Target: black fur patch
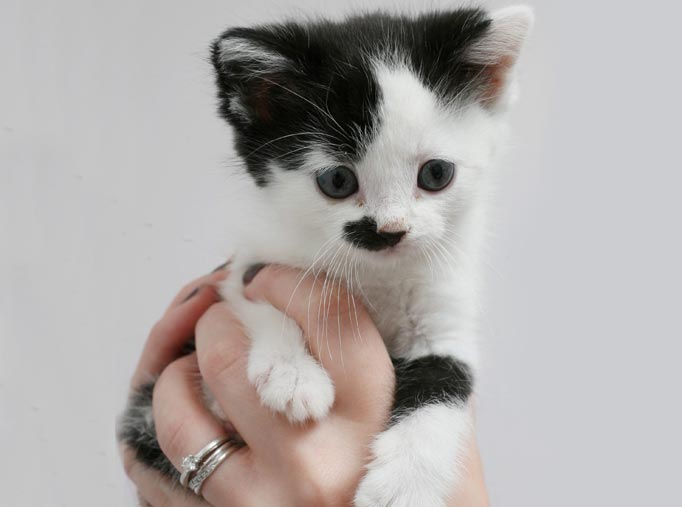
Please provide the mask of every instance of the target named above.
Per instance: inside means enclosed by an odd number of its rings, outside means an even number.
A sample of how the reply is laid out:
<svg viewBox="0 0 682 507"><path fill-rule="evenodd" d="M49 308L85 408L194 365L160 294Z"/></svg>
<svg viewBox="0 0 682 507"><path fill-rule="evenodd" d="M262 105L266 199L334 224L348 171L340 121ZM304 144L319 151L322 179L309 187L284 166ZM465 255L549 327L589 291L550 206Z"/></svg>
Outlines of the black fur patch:
<svg viewBox="0 0 682 507"><path fill-rule="evenodd" d="M344 238L355 246L372 251L377 251L394 246L399 242L404 235L404 232L392 233L380 233L377 229L377 224L375 220L369 217L364 217L363 219L353 222L349 222L344 225Z"/></svg>
<svg viewBox="0 0 682 507"><path fill-rule="evenodd" d="M314 145L339 160L352 162L362 157L364 143L371 138L376 128L376 110L379 99L379 89L373 76L357 52L348 52L337 25L323 23L305 26L294 22L270 27L227 30L213 46L212 57L216 69L220 113L235 129L235 147L250 173L259 185L268 184L268 162L275 161L288 170L297 169L300 165L306 149ZM281 55L291 62L290 66L270 72L265 67L253 72L260 65L257 61L246 64L238 61L224 62L220 56L220 42L231 37L249 41L258 48ZM248 114L248 119L233 110L230 102L237 98Z"/></svg>
<svg viewBox="0 0 682 507"><path fill-rule="evenodd" d="M453 357L445 356L430 355L413 360L393 359L396 377L396 390L393 411L394 418L398 418L424 405L440 403L463 403L470 397L473 387L473 376L470 368L464 363Z"/></svg>
<svg viewBox="0 0 682 507"><path fill-rule="evenodd" d="M258 185L266 185L269 180L268 162L276 161L287 170L297 169L308 147L314 144L342 162L354 162L362 157L364 148L377 132L377 111L382 97L374 75L373 62L403 60L421 77L422 81L445 99L459 98L465 100L476 93L483 75L481 66L466 62L466 50L471 44L484 36L490 25L489 17L481 9L458 9L411 17L377 13L351 17L341 22L320 21L307 23L288 23L250 28L234 28L223 33L212 45L212 61L216 71L220 114L235 128L235 148ZM221 41L235 39L269 55L281 56L281 65L270 65L254 56L245 61L221 57ZM232 106L236 99L242 112Z"/></svg>
<svg viewBox="0 0 682 507"><path fill-rule="evenodd" d="M148 383L131 393L126 409L119 420L117 430L117 437L120 442L125 444L135 452L137 460L143 464L160 472L176 481L179 479L180 474L164 454L159 445L153 421L148 415L151 411L154 383Z"/></svg>

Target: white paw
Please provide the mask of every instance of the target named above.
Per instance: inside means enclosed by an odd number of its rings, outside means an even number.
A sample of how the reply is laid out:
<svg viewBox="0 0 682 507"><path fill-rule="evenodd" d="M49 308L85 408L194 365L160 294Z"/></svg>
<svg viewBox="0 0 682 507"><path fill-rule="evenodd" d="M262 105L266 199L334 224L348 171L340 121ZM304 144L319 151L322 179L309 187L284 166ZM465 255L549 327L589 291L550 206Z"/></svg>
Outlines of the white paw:
<svg viewBox="0 0 682 507"><path fill-rule="evenodd" d="M446 507L445 500L435 491L429 488L427 483L421 483L417 477L405 477L405 468L388 464L369 470L361 482L356 492L354 503L355 507Z"/></svg>
<svg viewBox="0 0 682 507"><path fill-rule="evenodd" d="M286 317L269 305L236 300L236 309L252 341L248 364L248 378L256 388L264 405L285 415L291 422L302 422L309 419L320 419L326 416L334 401L334 389L333 384L326 371L307 351L299 326L291 319Z"/></svg>
<svg viewBox="0 0 682 507"><path fill-rule="evenodd" d="M464 410L443 405L434 405L418 409L386 430L377 437L372 446L374 457L356 492L355 507L445 507L448 496L455 490L461 445L468 430L468 413Z"/></svg>
<svg viewBox="0 0 682 507"><path fill-rule="evenodd" d="M310 356L302 354L293 357L283 358L272 358L268 361L258 360L249 362L249 379L255 385L264 405L278 412L284 413L291 422L302 422L309 419L317 420L326 416L334 401L334 388L331 380L325 370Z"/></svg>

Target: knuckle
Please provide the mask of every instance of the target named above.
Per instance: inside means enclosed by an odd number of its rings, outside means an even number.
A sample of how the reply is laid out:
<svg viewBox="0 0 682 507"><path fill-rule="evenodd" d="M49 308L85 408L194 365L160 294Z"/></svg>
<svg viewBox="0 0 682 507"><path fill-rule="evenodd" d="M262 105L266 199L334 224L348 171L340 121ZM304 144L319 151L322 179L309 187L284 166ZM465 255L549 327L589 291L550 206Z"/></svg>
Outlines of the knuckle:
<svg viewBox="0 0 682 507"><path fill-rule="evenodd" d="M208 384L215 384L225 377L230 375L234 370L235 365L238 360L226 347L216 347L215 349L204 354L203 360L200 359L200 369Z"/></svg>
<svg viewBox="0 0 682 507"><path fill-rule="evenodd" d="M335 505L339 505L341 499L348 496L341 482L319 472L312 472L306 476L306 480L301 493L301 501L302 505L312 507Z"/></svg>
<svg viewBox="0 0 682 507"><path fill-rule="evenodd" d="M303 448L296 451L293 456L294 464L298 476L302 479L298 483L301 488L299 492L300 504L307 507L343 504L342 500L349 495L350 487L329 464L324 463L324 459L320 457L319 449L307 449Z"/></svg>
<svg viewBox="0 0 682 507"><path fill-rule="evenodd" d="M236 366L239 367L244 360L244 337L241 325L223 303L219 303L209 308L201 318L196 327L197 347L197 355L200 373L209 385L219 382L225 375L232 376ZM215 333L219 333L219 339L216 339Z"/></svg>
<svg viewBox="0 0 682 507"><path fill-rule="evenodd" d="M203 350L199 355L199 365L202 375L206 380L208 384L213 384L219 381L226 376L231 375L239 361L241 359L227 341L217 344L207 350Z"/></svg>

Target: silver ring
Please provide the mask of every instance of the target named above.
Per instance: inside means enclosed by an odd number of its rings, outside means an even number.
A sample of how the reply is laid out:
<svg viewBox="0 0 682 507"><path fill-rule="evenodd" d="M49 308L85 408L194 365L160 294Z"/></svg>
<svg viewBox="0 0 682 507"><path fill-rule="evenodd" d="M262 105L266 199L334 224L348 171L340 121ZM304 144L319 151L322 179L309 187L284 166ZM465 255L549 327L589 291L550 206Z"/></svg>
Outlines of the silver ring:
<svg viewBox="0 0 682 507"><path fill-rule="evenodd" d="M207 459L200 465L199 469L189 482L189 487L196 495L200 496L203 483L229 456L242 446L233 440L229 440L222 445Z"/></svg>
<svg viewBox="0 0 682 507"><path fill-rule="evenodd" d="M182 471L180 478L180 484L187 489L190 479L190 475L199 469L199 467L206 457L214 452L229 440L229 438L224 436L215 439L210 442L200 450L197 454L193 455L191 454L184 457L181 464Z"/></svg>

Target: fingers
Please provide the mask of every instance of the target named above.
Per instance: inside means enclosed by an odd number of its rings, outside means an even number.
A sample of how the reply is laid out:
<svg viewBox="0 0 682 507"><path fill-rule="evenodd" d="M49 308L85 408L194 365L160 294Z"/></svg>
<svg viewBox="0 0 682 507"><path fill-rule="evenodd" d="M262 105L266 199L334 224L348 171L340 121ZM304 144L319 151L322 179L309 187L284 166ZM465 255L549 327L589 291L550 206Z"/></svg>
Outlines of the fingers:
<svg viewBox="0 0 682 507"><path fill-rule="evenodd" d="M312 353L327 370L336 387L338 401L356 403L358 394L366 394L371 397L376 394L372 386L376 385L382 393L387 391L385 385L378 386L376 380L382 369L387 373L387 381L392 381L392 365L382 339L362 303L341 284L319 277L307 276L302 278L299 270L278 266L267 266L255 275L244 291L246 298L255 301L265 301L295 320L302 329Z"/></svg>
<svg viewBox="0 0 682 507"><path fill-rule="evenodd" d="M206 285L199 289L195 295L186 301L170 309L153 327L145 346L130 384L134 387L150 381L160 374L167 365L177 358L187 341L191 339L194 334L194 328L201 315L214 303L220 299L213 287Z"/></svg>
<svg viewBox="0 0 682 507"><path fill-rule="evenodd" d="M200 288L205 285L216 286L221 282L226 279L229 273L227 269L229 262L218 267L212 272L197 279L185 285L177 294L168 307L167 312L182 303L190 297Z"/></svg>
<svg viewBox="0 0 682 507"><path fill-rule="evenodd" d="M154 387L153 404L153 411L158 440L162 450L179 471L183 457L199 450L212 440L226 435L226 431L218 420L203 406L200 379L195 354L191 354L175 361L165 369Z"/></svg>
<svg viewBox="0 0 682 507"><path fill-rule="evenodd" d="M269 442L274 438L286 439L293 430L284 417L273 413L262 405L256 390L249 382L247 376L247 363L250 344L242 330L241 325L225 302L214 305L205 313L197 324L196 333L198 362L201 374L226 416L249 446L257 453L261 451L269 452Z"/></svg>
<svg viewBox="0 0 682 507"><path fill-rule="evenodd" d="M195 495L183 490L156 471L147 467L135 459L135 454L132 449L124 447L122 451L123 460L126 473L132 482L136 485L140 497L149 505L156 507L162 506L167 507L210 507L209 504Z"/></svg>
<svg viewBox="0 0 682 507"><path fill-rule="evenodd" d="M189 454L194 454L214 439L227 434L221 423L215 419L203 404L198 366L195 353L177 360L166 368L155 386L153 410L158 440L162 451L180 472L183 458ZM219 490L224 504L226 492L236 491L244 484L244 474L251 469L249 454L250 448L244 448L231 454L205 482L201 492L209 499L209 492Z"/></svg>

